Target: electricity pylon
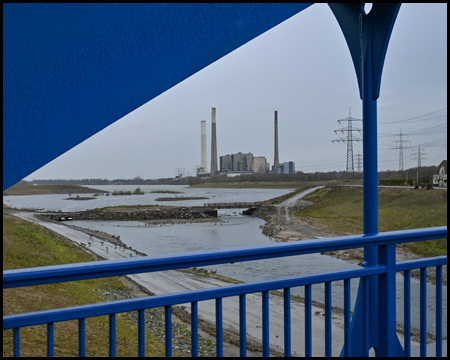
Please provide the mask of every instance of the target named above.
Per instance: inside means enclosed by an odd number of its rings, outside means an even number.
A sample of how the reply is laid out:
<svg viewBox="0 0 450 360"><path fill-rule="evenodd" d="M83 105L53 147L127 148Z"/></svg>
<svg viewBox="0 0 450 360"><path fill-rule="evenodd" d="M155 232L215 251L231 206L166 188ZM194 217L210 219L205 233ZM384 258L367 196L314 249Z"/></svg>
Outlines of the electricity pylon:
<svg viewBox="0 0 450 360"><path fill-rule="evenodd" d="M353 132L357 131L360 135L362 133L362 129L360 128L353 127L352 123L355 121L362 121L362 119L358 119L351 117L351 108L349 108L349 116L346 118L338 120L339 124L343 122L347 122L347 126L340 129L334 130L335 133L341 132L342 134L347 133L347 135L335 140L332 140L332 142L347 142L347 167L346 172L354 172L353 157L353 142L357 142L362 141L362 138L353 136Z"/></svg>
<svg viewBox="0 0 450 360"><path fill-rule="evenodd" d="M362 171L363 164L362 160L362 156L358 151L358 154L356 156L356 162L357 172L361 173Z"/></svg>
<svg viewBox="0 0 450 360"><path fill-rule="evenodd" d="M399 151L399 171L403 171L404 170L403 159L403 151L406 149L410 149L410 146L406 145L404 145L410 143L410 141L409 140L405 140L404 141L403 136L408 136L404 134L403 135L402 130L400 130L400 134L396 134L393 136L399 136L399 140L394 140L394 142L392 142L397 144L397 147L393 146L393 149L398 149Z"/></svg>
<svg viewBox="0 0 450 360"><path fill-rule="evenodd" d="M417 153L412 154L412 160L418 160L418 165L416 166L420 169L422 165L421 162L422 159L426 159L428 158L424 158L423 155L428 155L422 151L425 149L421 148L420 144L419 143Z"/></svg>

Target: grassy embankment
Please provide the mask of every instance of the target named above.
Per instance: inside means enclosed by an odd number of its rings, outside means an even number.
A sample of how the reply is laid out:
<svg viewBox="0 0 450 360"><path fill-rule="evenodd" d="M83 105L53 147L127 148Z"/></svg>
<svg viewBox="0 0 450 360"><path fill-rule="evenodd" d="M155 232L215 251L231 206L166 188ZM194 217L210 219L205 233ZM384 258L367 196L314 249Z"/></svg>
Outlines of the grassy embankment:
<svg viewBox="0 0 450 360"><path fill-rule="evenodd" d="M3 270L92 261L96 260L94 256L85 252L69 242L61 241L60 236L56 235L37 225L4 215L3 220ZM104 302L94 289L107 289L113 291L127 288L118 278L114 277L37 286L3 290L3 315ZM86 319L86 354L90 356L108 356L108 334L109 328L107 316ZM78 356L78 322L76 320L54 324L54 356ZM126 316L117 315L116 320L116 347L118 356L137 356L137 324ZM21 356L46 356L46 347L47 331L45 325L22 328L20 333L21 349ZM150 332L146 330L146 354L153 356L164 356L164 345L162 341ZM3 331L3 356L12 356L12 330Z"/></svg>
<svg viewBox="0 0 450 360"><path fill-rule="evenodd" d="M447 191L439 190L384 188L379 188L379 232L439 226L447 226ZM363 234L363 189L359 187L338 187L326 187L310 195L306 199L313 201L314 205L307 209L296 213L297 216L315 219L318 223L344 235ZM447 239L441 239L403 244L415 253L424 256L438 256L447 254Z"/></svg>
<svg viewBox="0 0 450 360"><path fill-rule="evenodd" d="M247 188L274 189L303 189L309 187L320 185L322 185L326 182L249 182L218 182L217 183L213 182L203 183L189 186L192 188L238 188L243 189Z"/></svg>
<svg viewBox="0 0 450 360"><path fill-rule="evenodd" d="M94 193L98 192L100 193L104 193L104 191L93 189L88 188L83 186L75 185L30 185L24 186L20 185L14 185L9 188L3 191L3 196L18 195L33 195L56 194L81 193Z"/></svg>

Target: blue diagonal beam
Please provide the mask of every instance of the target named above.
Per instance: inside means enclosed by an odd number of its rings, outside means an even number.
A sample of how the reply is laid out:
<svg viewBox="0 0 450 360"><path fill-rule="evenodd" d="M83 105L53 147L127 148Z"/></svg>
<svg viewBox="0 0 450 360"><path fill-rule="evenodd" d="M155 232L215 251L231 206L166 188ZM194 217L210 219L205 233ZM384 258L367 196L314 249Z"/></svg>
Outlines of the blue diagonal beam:
<svg viewBox="0 0 450 360"><path fill-rule="evenodd" d="M115 121L247 42L311 5L295 3L271 4L238 4L234 3L214 4L77 4L3 3L3 189L7 188Z"/></svg>

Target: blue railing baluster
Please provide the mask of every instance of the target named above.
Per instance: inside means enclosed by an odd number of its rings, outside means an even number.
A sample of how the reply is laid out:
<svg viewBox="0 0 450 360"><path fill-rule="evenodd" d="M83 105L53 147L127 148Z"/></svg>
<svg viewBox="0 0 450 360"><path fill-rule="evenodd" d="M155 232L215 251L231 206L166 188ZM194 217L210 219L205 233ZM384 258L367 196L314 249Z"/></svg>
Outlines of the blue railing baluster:
<svg viewBox="0 0 450 360"><path fill-rule="evenodd" d="M246 357L246 306L245 295L240 295L239 298L239 317L240 339L240 357Z"/></svg>
<svg viewBox="0 0 450 360"><path fill-rule="evenodd" d="M305 288L305 357L311 357L312 355L312 324L311 293L311 285L306 285Z"/></svg>
<svg viewBox="0 0 450 360"><path fill-rule="evenodd" d="M379 275L378 280L378 355L384 357L388 356L392 357L397 355L397 344L398 340L396 330L396 247L395 244L383 245L378 247L378 263L386 266L386 272Z"/></svg>
<svg viewBox="0 0 450 360"><path fill-rule="evenodd" d="M79 350L79 357L85 357L85 318L80 318L78 322L78 326Z"/></svg>
<svg viewBox="0 0 450 360"><path fill-rule="evenodd" d="M47 357L53 357L54 355L54 324L55 323L51 322L47 324Z"/></svg>
<svg viewBox="0 0 450 360"><path fill-rule="evenodd" d="M369 357L369 286L367 277L361 277L362 295L362 316L363 320L362 327L362 336L363 344L362 342L363 353L365 357Z"/></svg>
<svg viewBox="0 0 450 360"><path fill-rule="evenodd" d="M442 266L436 266L436 357L442 357Z"/></svg>
<svg viewBox="0 0 450 360"><path fill-rule="evenodd" d="M14 328L13 331L13 353L14 357L19 357L20 355L20 328Z"/></svg>
<svg viewBox="0 0 450 360"><path fill-rule="evenodd" d="M262 294L262 333L263 347L262 356L265 357L269 357L270 346L269 319L269 292L267 291L263 291Z"/></svg>
<svg viewBox="0 0 450 360"><path fill-rule="evenodd" d="M426 301L427 294L426 289L426 268L420 268L420 357L426 357L427 349L426 350L427 344L427 326Z"/></svg>
<svg viewBox="0 0 450 360"><path fill-rule="evenodd" d="M223 357L223 329L222 308L222 298L217 298L216 301L216 357Z"/></svg>
<svg viewBox="0 0 450 360"><path fill-rule="evenodd" d="M325 285L325 357L332 357L332 334L331 329L332 331L332 307L331 286L331 282L326 282Z"/></svg>
<svg viewBox="0 0 450 360"><path fill-rule="evenodd" d="M290 297L290 288L285 288L284 291L284 346L285 350L284 351L285 357L290 357L291 355L291 320Z"/></svg>
<svg viewBox="0 0 450 360"><path fill-rule="evenodd" d="M166 357L172 357L172 337L171 316L171 306L165 306L165 353Z"/></svg>
<svg viewBox="0 0 450 360"><path fill-rule="evenodd" d="M411 302L410 298L411 294L410 285L410 270L406 270L404 273L404 345L405 357L411 357L411 315L410 306L411 306L410 302Z"/></svg>
<svg viewBox="0 0 450 360"><path fill-rule="evenodd" d="M194 357L198 357L198 303L199 302L195 301L191 303L191 356Z"/></svg>
<svg viewBox="0 0 450 360"><path fill-rule="evenodd" d="M350 300L351 299L350 294L350 280L345 278L344 283L344 356L347 357L349 356L351 350L350 331L350 323L351 319Z"/></svg>
<svg viewBox="0 0 450 360"><path fill-rule="evenodd" d="M138 311L138 356L141 357L145 357L145 310L141 309L139 310Z"/></svg>
<svg viewBox="0 0 450 360"><path fill-rule="evenodd" d="M109 317L109 357L115 357L116 355L116 318L115 314L110 314Z"/></svg>

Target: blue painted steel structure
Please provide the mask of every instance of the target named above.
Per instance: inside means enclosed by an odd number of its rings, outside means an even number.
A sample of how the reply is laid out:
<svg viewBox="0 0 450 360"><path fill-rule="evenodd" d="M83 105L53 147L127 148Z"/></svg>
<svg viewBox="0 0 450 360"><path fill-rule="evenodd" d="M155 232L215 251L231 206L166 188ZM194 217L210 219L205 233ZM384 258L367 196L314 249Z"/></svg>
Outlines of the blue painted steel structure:
<svg viewBox="0 0 450 360"><path fill-rule="evenodd" d="M38 4L3 4L3 11L3 80L4 105L3 116L3 185L4 189L122 116L249 40L305 8L311 4L195 4L173 7L170 12L165 4L114 5ZM291 286L305 286L306 311L305 332L306 355L312 355L311 322L311 284L324 283L326 316L325 353L331 356L331 287L333 281L344 280L345 339L342 356L366 356L372 346L379 356L410 355L410 297L409 270L421 268L421 355L426 355L426 267L437 266L436 307L437 339L442 338L442 265L447 263L447 256L400 263L395 263L395 245L399 243L447 237L447 227L385 233L378 234L377 156L377 107L383 65L390 36L400 4L374 4L370 13L365 14L362 3L350 4L329 4L346 38L355 68L363 105L364 187L364 235L275 245L173 255L169 256L5 271L3 277L3 288L7 288L241 261L246 261L360 247L365 248L363 269L239 285L222 288L24 314L4 316L3 329L14 329L14 355L19 355L19 327L47 323L48 335L48 355L53 356L53 323L77 318L79 322L79 354L85 356L85 317L110 315L110 356L115 356L115 313L138 310L139 355L144 355L144 309L164 306L166 321L166 355L171 356L170 318L172 305L190 302L192 318L192 355L198 354L197 338L198 302L216 298L217 354L222 355L222 298L239 295L240 350L243 357L246 352L245 294L263 292L263 355L269 355L269 332L268 291L283 288L285 303L285 354L289 357L291 350L289 301ZM395 325L395 274L398 270L405 272L405 344L403 349L397 339ZM359 294L352 319L350 305L350 278L360 278ZM436 354L441 355L441 342L436 342ZM154 74L152 81L145 80L144 75ZM218 19L219 25L209 20Z"/></svg>
<svg viewBox="0 0 450 360"><path fill-rule="evenodd" d="M329 4L338 21L343 32L349 48L357 77L363 108L363 154L364 158L363 167L364 193L363 199L364 215L364 234L373 234L378 232L378 190L377 129L377 100L379 96L382 71L390 36L400 7L400 3L374 3L370 12L366 14L363 3L354 3L350 4ZM378 304L379 289L378 278L374 277L369 280L369 306L370 310L369 337L370 348L374 348L376 353L380 352L377 326L379 318L384 313ZM360 338L364 325L360 316L362 309L361 295L359 295L355 311L356 315L352 323L351 336L355 339ZM377 247L365 247L364 252L364 261L370 265L379 263ZM352 356L364 356L362 348L354 346L351 353ZM397 356L403 356L403 350L397 338L395 347ZM387 293L394 298L390 300L395 304L395 291ZM395 322L390 330L395 338ZM387 353L382 352L386 355L394 355L390 347ZM396 256L394 252L388 256Z"/></svg>
<svg viewBox="0 0 450 360"><path fill-rule="evenodd" d="M53 349L52 328L54 322L79 319L79 355L85 355L85 318L97 316L110 315L110 355L115 356L114 314L138 310L139 355L144 355L144 310L156 307L165 307L166 324L170 324L171 306L191 302L192 355L198 354L198 302L216 298L217 344L217 352L219 356L222 352L222 325L221 298L239 296L240 304L241 355L245 356L245 294L261 292L263 297L262 317L263 355L269 355L269 331L268 290L284 289L285 309L289 309L290 287L305 286L305 333L306 355L312 355L311 320L311 285L323 283L329 290L333 281L344 280L345 343L344 348L344 355L351 354L353 347L364 347L364 353L368 353L369 347L367 326L363 335L364 341L355 343L350 335L350 278L361 278L366 290L368 279L372 276L379 276L380 284L379 288L381 304L386 310L379 323L380 339L380 354L384 348L387 353L395 336L388 332L393 322L395 331L395 312L387 308L392 307L389 293L395 286L395 273L399 271L409 272L411 269L435 266L439 269L447 263L447 256L396 263L395 257L391 256L396 244L447 237L447 227L434 228L345 237L261 246L207 251L152 257L145 257L126 260L112 260L81 264L74 264L36 268L4 271L3 276L3 288L11 288L110 276L177 269L187 267L256 260L338 250L370 245L380 247L380 264L363 267L358 269L299 277L280 279L172 294L155 296L22 314L3 316L3 329L14 329L15 354L19 355L19 328L48 323L48 354L52 354ZM290 312L285 310L285 344L285 355L290 357ZM367 322L369 318L368 305L368 291L362 291L362 300L367 309L363 313L363 321ZM326 320L331 316L331 292L327 289L326 302ZM170 326L166 326L166 355L171 356ZM326 331L326 353L331 355L331 327ZM442 301L437 295L437 317L442 317ZM421 333L426 333L426 323L421 321ZM442 277L437 284L437 288L442 287ZM426 341L420 344L424 353ZM422 283L426 285L426 278L421 278ZM405 292L405 303L409 299ZM425 309L426 301L421 306Z"/></svg>

